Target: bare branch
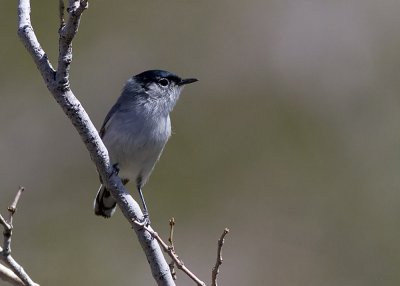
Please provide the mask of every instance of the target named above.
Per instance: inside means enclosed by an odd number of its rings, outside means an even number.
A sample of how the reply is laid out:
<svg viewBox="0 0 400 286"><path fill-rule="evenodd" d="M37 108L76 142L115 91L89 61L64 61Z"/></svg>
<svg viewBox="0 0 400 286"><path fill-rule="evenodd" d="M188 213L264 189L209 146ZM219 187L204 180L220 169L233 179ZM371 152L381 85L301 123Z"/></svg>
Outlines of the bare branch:
<svg viewBox="0 0 400 286"><path fill-rule="evenodd" d="M72 61L72 41L76 34L78 30L79 25L81 16L84 10L88 8L88 1L79 1L69 0L69 5L68 10L69 16L65 25L61 26L59 30L59 49L58 66L56 74L56 79L57 85L65 90L69 89L69 73L70 65Z"/></svg>
<svg viewBox="0 0 400 286"><path fill-rule="evenodd" d="M4 230L3 235L4 237L3 248L0 248L0 258L9 268L4 266L1 273L2 277L6 277L2 275L7 275L7 279L10 281L13 281L14 285L20 285L18 280L14 278L15 274L23 283L23 285L30 286L39 286L35 283L32 280L22 267L16 261L11 255L11 247L12 231L13 227L12 223L12 219L15 212L21 195L24 189L23 187L20 187L12 203L8 208L9 214L10 212L10 217L8 223L0 214L0 224L3 225ZM14 275L9 274L13 273ZM8 269L9 271L5 270Z"/></svg>
<svg viewBox="0 0 400 286"><path fill-rule="evenodd" d="M76 129L89 152L91 159L95 164L105 186L112 194L123 213L134 229L151 267L152 274L158 285L175 285L167 263L159 246L149 233L134 223L135 220L142 221L144 216L139 206L129 193L125 189L119 177L115 174L110 162L107 150L99 136L97 131L86 112L70 88L69 77L69 69L72 59L72 41L78 30L81 15L88 6L87 1L83 0L77 1L69 0L68 9L68 18L64 26L60 28L59 51L58 67L56 72L49 61L46 54L39 43L32 27L30 17L30 0L19 0L18 9L18 33L22 41L33 59L45 82L49 90L70 120Z"/></svg>
<svg viewBox="0 0 400 286"><path fill-rule="evenodd" d="M2 257L2 259L17 276L24 282L26 286L39 286L39 284L37 284L34 282L32 280L29 276L25 271L21 265L16 262L14 258L10 255L6 255L8 256L3 259Z"/></svg>
<svg viewBox="0 0 400 286"><path fill-rule="evenodd" d="M218 286L217 279L217 277L219 273L219 269L223 261L222 256L222 248L224 243L224 239L227 234L229 233L229 229L227 228L225 228L219 240L218 241L217 258L216 263L213 269L212 270L212 279L211 286Z"/></svg>
<svg viewBox="0 0 400 286"><path fill-rule="evenodd" d="M142 227L143 228L149 233L150 233L152 237L156 239L163 249L170 257L181 271L182 271L192 279L197 285L202 286L206 286L206 284L202 281L184 265L183 261L179 259L179 257L172 248L168 246L154 230L149 226L147 226L135 220L134 222L138 227Z"/></svg>
<svg viewBox="0 0 400 286"><path fill-rule="evenodd" d="M52 84L55 75L55 71L51 65L46 54L40 45L34 32L31 24L30 13L30 1L26 0L22 0L18 2L18 34L26 48L32 57L48 88L50 88L50 84Z"/></svg>
<svg viewBox="0 0 400 286"><path fill-rule="evenodd" d="M1 264L0 265L0 279L4 280L3 281L11 283L12 285L21 286L25 286L24 282L8 268L5 266Z"/></svg>

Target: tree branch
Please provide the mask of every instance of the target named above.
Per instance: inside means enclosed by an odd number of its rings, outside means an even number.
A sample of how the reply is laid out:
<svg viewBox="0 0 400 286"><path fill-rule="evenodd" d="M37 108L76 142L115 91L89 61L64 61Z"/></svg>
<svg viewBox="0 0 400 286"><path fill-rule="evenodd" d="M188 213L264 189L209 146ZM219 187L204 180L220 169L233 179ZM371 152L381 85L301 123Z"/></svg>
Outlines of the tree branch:
<svg viewBox="0 0 400 286"><path fill-rule="evenodd" d="M21 286L25 286L24 282L11 270L5 266L1 264L0 265L0 279L4 280L3 281L11 283L13 285Z"/></svg>
<svg viewBox="0 0 400 286"><path fill-rule="evenodd" d="M30 14L30 1L18 1L18 34L26 48L31 55L38 69L45 81L49 89L49 85L54 79L55 72L50 63L46 54L40 45L33 30L31 23Z"/></svg>
<svg viewBox="0 0 400 286"><path fill-rule="evenodd" d="M17 207L17 204L24 189L23 187L20 187L12 204L8 208L9 214L9 218L7 222L0 214L0 223L4 229L3 235L4 237L3 248L0 247L0 258L9 268L3 265L1 265L0 277L4 280L11 282L14 285L19 285L34 286L38 286L38 284L34 283L30 277L11 255L11 247L12 231L13 227L12 223L13 217Z"/></svg>
<svg viewBox="0 0 400 286"><path fill-rule="evenodd" d="M143 221L143 214L139 206L125 189L120 179L114 172L109 160L108 152L99 136L97 131L83 107L71 90L69 80L69 69L72 59L72 41L78 30L81 15L87 7L87 1L79 1L69 0L68 13L68 17L65 24L60 29L58 69L54 70L49 61L46 54L40 45L32 27L30 17L30 4L29 0L19 0L18 9L18 35L29 53L32 57L50 92L68 117L78 132L89 153L92 160L95 164L105 186L111 193L124 215L131 224L145 253L151 269L152 274L158 285L175 285L170 272L168 265L156 240L146 231L142 227L138 227L134 222L136 220Z"/></svg>

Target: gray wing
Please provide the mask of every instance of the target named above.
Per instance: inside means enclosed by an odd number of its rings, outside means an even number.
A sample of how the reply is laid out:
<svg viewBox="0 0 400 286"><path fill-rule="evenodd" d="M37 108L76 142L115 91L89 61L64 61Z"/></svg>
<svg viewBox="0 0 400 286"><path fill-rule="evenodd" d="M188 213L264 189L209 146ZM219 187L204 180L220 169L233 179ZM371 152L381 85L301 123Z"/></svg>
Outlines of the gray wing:
<svg viewBox="0 0 400 286"><path fill-rule="evenodd" d="M110 110L106 116L103 123L99 133L100 137L103 138L105 133L106 127L107 124L111 117L119 110L121 105L118 100L118 102L114 104L114 105Z"/></svg>
<svg viewBox="0 0 400 286"><path fill-rule="evenodd" d="M99 132L100 137L103 139L105 132L106 126L111 117L116 113L120 106L120 104L118 101L110 110L106 116ZM102 179L100 175L99 174L99 179L102 184ZM97 197L96 198L97 200Z"/></svg>

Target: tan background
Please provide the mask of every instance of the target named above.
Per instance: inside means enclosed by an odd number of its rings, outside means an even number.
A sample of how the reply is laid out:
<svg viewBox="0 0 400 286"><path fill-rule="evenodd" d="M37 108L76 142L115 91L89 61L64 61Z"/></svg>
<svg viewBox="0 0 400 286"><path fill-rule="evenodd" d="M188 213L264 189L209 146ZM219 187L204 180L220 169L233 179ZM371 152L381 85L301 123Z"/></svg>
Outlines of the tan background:
<svg viewBox="0 0 400 286"><path fill-rule="evenodd" d="M400 177L400 79L400 1L253 0L249 1L111 1L91 1L74 44L74 59L71 78L72 87L98 128L128 76L153 68L167 69L183 76L200 78L199 82L186 88L172 116L174 133L149 183L144 190L154 227L166 237L169 216L177 217L176 246L185 263L208 282L215 258L216 240L226 225L231 228L224 250L224 263L221 270L220 285L363 285L400 285ZM46 89L33 63L16 36L16 1L0 0L1 33L0 58L0 206L2 214L20 183L27 188L17 213L13 244L14 254L36 281L43 285L154 285L147 263L129 226L119 211L110 221L93 216L92 201L99 185L95 169L79 137ZM57 1L40 1L33 2L33 21L39 38L54 65L57 53ZM178 285L193 285L180 272Z"/></svg>

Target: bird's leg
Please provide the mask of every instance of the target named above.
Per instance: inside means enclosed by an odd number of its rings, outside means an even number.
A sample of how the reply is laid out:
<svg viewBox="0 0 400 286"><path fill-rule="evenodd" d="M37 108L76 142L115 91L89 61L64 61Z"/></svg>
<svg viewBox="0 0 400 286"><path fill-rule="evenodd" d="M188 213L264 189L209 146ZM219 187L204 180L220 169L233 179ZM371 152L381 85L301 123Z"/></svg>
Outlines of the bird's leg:
<svg viewBox="0 0 400 286"><path fill-rule="evenodd" d="M119 165L120 164L116 163L112 165L114 174L116 174L118 177L119 171L120 173Z"/></svg>
<svg viewBox="0 0 400 286"><path fill-rule="evenodd" d="M143 207L143 214L144 216L143 223L147 225L150 225L151 222L150 221L148 210L145 202L141 187L142 186L138 185L137 188Z"/></svg>

